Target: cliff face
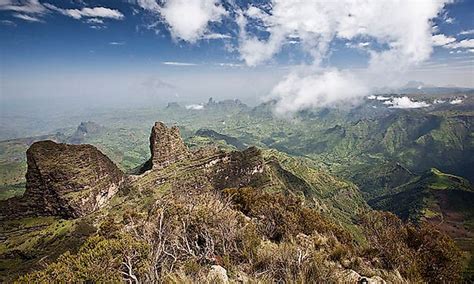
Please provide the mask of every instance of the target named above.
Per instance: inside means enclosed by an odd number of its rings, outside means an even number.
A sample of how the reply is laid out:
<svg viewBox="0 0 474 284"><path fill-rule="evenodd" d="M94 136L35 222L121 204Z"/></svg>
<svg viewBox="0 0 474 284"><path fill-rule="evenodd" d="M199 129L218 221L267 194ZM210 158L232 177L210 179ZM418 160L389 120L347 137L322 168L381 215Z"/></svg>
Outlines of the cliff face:
<svg viewBox="0 0 474 284"><path fill-rule="evenodd" d="M190 153L184 143L180 135L179 128L175 126L168 128L164 123L160 122L156 122L152 129L150 140L151 160L151 164L152 168L158 169L163 168L175 162L186 158L190 156Z"/></svg>
<svg viewBox="0 0 474 284"><path fill-rule="evenodd" d="M263 185L265 164L261 151L255 147L251 147L243 151L235 151L222 154L210 161L204 165L205 172L214 188L220 190L227 188L237 188L249 186L253 186L258 187Z"/></svg>
<svg viewBox="0 0 474 284"><path fill-rule="evenodd" d="M17 201L21 208L21 212L14 212L14 215L51 215L72 218L83 216L100 208L116 193L124 178L123 173L117 168L113 162L92 145L75 145L61 144L50 141L41 141L33 144L27 151L27 160L28 168L26 176L27 181L25 194Z"/></svg>

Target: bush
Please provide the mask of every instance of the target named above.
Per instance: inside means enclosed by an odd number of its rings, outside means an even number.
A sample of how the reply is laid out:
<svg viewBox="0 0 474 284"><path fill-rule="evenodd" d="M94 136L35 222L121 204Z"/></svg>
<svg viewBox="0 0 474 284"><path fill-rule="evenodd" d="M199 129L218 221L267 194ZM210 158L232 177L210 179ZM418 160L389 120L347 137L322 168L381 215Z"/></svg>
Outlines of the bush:
<svg viewBox="0 0 474 284"><path fill-rule="evenodd" d="M134 207L123 210L120 224L110 216L103 221L97 234L89 238L76 254L66 253L43 269L20 278L20 282L122 282L213 282L207 278L211 265L223 266L232 280L241 277L252 282L288 282L292 283L333 282L347 281L347 277L357 277L357 272L366 276L382 276L389 282L400 282L407 279L413 282L453 282L460 279L460 253L450 238L428 225L405 224L393 214L373 211L361 217L360 224L364 231L368 246L363 248L351 242L351 235L340 226L311 208L306 208L298 197L266 193L250 188L237 189L228 189L223 192L201 190L197 191L174 191L158 199L148 212L139 212ZM398 277L397 269L405 279Z"/></svg>
<svg viewBox="0 0 474 284"><path fill-rule="evenodd" d="M455 282L459 280L461 276L462 267L461 262L462 256L459 249L450 237L436 229L431 225L423 223L417 226L413 224L405 224L397 217L391 213L374 211L369 213L362 217L361 224L365 228L366 237L369 242L369 247L366 251L366 256L373 260L380 260L382 268L387 269L396 269L400 271L402 275L414 281L441 282Z"/></svg>
<svg viewBox="0 0 474 284"><path fill-rule="evenodd" d="M18 282L23 283L78 282L88 281L97 282L120 282L124 279L136 279L137 275L143 274L146 263L146 258L149 247L147 244L137 241L127 235L123 235L119 238L113 239L106 239L100 236L96 236L89 238L81 248L78 253L73 255L67 252L59 257L56 262L47 265L45 269L27 275L20 278Z"/></svg>
<svg viewBox="0 0 474 284"><path fill-rule="evenodd" d="M344 243L349 244L352 238L348 232L325 217L320 214L315 210L304 206L300 198L293 196L286 196L281 193L267 193L261 192L252 188L242 188L240 189L230 189L224 190L224 194L230 197L236 209L242 212L247 216L258 220L259 229L264 236L273 241L280 242L293 237L301 233L308 235L317 232L328 234L333 234L339 240Z"/></svg>

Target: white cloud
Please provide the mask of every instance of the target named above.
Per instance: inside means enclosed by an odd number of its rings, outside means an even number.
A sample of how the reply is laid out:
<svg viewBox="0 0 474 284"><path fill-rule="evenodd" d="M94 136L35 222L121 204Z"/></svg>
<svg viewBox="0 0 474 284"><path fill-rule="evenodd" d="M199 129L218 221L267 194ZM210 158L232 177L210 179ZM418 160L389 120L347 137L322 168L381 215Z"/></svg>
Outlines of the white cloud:
<svg viewBox="0 0 474 284"><path fill-rule="evenodd" d="M316 0L274 0L264 9L253 6L239 14L236 20L240 28L239 44L238 49L242 59L251 67L272 59L290 38L297 37L304 51L312 57L312 64L315 69L319 69L320 62L329 56L331 44L336 38L358 43L362 39L367 40L354 46L365 49L370 56L368 68L350 76L339 71L332 70L299 76L291 75L275 87L273 94L279 101L279 110L296 111L300 108L335 105L350 98L351 103L355 97L367 95L362 90L368 91L372 88L392 84L399 75L429 58L433 49L432 28L432 19L437 17L449 0L421 0L417 1L407 0L348 0L338 1ZM355 92L346 95L348 79L355 85ZM258 25L257 29L265 31L268 35L264 38L250 31L256 30L255 23ZM376 42L378 46L387 46L382 50L369 47L366 42ZM335 86L334 91L326 86ZM324 80L330 80L327 84Z"/></svg>
<svg viewBox="0 0 474 284"><path fill-rule="evenodd" d="M189 110L200 110L204 109L204 106L202 105L196 104L192 104L190 105L186 105L185 108Z"/></svg>
<svg viewBox="0 0 474 284"><path fill-rule="evenodd" d="M231 36L226 34L212 33L208 34L206 34L201 37L204 39L211 39L209 40L216 39L227 39L231 38Z"/></svg>
<svg viewBox="0 0 474 284"><path fill-rule="evenodd" d="M461 31L458 35L470 35L474 34L474 29L469 29L471 30L465 30Z"/></svg>
<svg viewBox="0 0 474 284"><path fill-rule="evenodd" d="M373 95L369 95L371 96L367 96L367 99L372 100L384 101L392 99L389 97L379 96Z"/></svg>
<svg viewBox="0 0 474 284"><path fill-rule="evenodd" d="M460 104L464 101L461 99L457 99L450 101L450 104L455 105L456 104Z"/></svg>
<svg viewBox="0 0 474 284"><path fill-rule="evenodd" d="M92 25L89 27L96 30L100 30L107 29L107 26L103 25Z"/></svg>
<svg viewBox="0 0 474 284"><path fill-rule="evenodd" d="M390 100L390 97L378 96L376 96L376 100L383 101Z"/></svg>
<svg viewBox="0 0 474 284"><path fill-rule="evenodd" d="M194 66L198 65L194 63L181 62L165 61L167 62L163 62L161 63L165 65L178 66Z"/></svg>
<svg viewBox="0 0 474 284"><path fill-rule="evenodd" d="M138 0L137 3L139 6L146 10L152 11L155 12L159 12L160 7L156 1L157 0Z"/></svg>
<svg viewBox="0 0 474 284"><path fill-rule="evenodd" d="M158 10L162 17L168 25L173 38L187 41L193 43L202 38L208 33L208 24L211 22L219 22L223 16L227 14L226 10L220 5L218 0L196 0L192 1L184 0L167 0L162 8L144 1L149 5L142 5L143 8L147 9Z"/></svg>
<svg viewBox="0 0 474 284"><path fill-rule="evenodd" d="M277 98L276 112L280 114L295 112L302 109L339 105L354 105L361 97L367 93L367 88L349 73L332 70L321 74L301 75L296 73L292 73L274 87L271 93L271 98Z"/></svg>
<svg viewBox="0 0 474 284"><path fill-rule="evenodd" d="M445 45L456 41L456 38L444 35L445 34L438 34L432 36L432 41L434 46L443 46Z"/></svg>
<svg viewBox="0 0 474 284"><path fill-rule="evenodd" d="M124 42L116 42L112 41L114 42L109 42L110 45L114 45L118 46L123 45L126 43Z"/></svg>
<svg viewBox="0 0 474 284"><path fill-rule="evenodd" d="M102 19L94 18L89 18L91 19L87 19L86 22L90 24L104 24L104 21Z"/></svg>
<svg viewBox="0 0 474 284"><path fill-rule="evenodd" d="M32 14L42 14L47 12L47 9L37 0L28 0L24 1L12 0L1 0L0 3L0 10L4 10L13 11L21 13Z"/></svg>
<svg viewBox="0 0 474 284"><path fill-rule="evenodd" d="M474 48L474 39L465 39L458 42L454 42L447 45L445 46L448 48L456 49L459 48Z"/></svg>
<svg viewBox="0 0 474 284"><path fill-rule="evenodd" d="M372 44L369 42L348 42L344 44L346 45L345 46L349 48L352 48L364 50L370 46Z"/></svg>
<svg viewBox="0 0 474 284"><path fill-rule="evenodd" d="M56 11L64 15L71 17L75 19L80 19L84 17L99 18L108 18L118 20L124 19L124 16L119 10L102 7L92 7L94 8L85 7L81 9L63 9L55 6L51 4L45 3L44 5L48 8L52 10Z"/></svg>
<svg viewBox="0 0 474 284"><path fill-rule="evenodd" d="M399 108L403 109L418 108L428 107L431 105L423 101L417 102L418 101L413 101L409 98L405 96L403 97L397 97L392 99L388 101L385 101L384 104L389 105L390 108Z"/></svg>
<svg viewBox="0 0 474 284"><path fill-rule="evenodd" d="M241 67L245 66L243 64L233 63L217 63L218 66L225 67Z"/></svg>
<svg viewBox="0 0 474 284"><path fill-rule="evenodd" d="M36 17L24 14L13 14L13 17L24 20L30 22L43 22L42 20Z"/></svg>

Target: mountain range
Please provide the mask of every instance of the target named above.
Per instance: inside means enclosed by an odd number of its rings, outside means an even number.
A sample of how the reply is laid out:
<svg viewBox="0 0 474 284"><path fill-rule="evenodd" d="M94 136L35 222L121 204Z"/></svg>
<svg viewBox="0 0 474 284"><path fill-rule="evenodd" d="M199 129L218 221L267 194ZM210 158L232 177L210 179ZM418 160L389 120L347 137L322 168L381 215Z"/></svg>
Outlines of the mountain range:
<svg viewBox="0 0 474 284"><path fill-rule="evenodd" d="M97 264L85 267L74 267L74 260L98 253L101 246L116 245L121 252L124 241L138 245L133 250L144 263L150 260L139 249L153 250L157 247L139 248L152 239L140 239L147 229L166 215L173 222L182 222L168 210L185 209L182 218L206 234L195 240L217 255L211 256L199 245L183 254L176 252L164 257L167 267L162 269L177 279L193 281L206 279L224 268L229 279L261 280L259 272L270 271L265 277L273 278L285 274L286 280L309 279L309 274L277 271L278 265L260 254L268 250L276 254L269 257L277 261L285 249L305 250L310 256L304 267L310 271L316 260L313 245L307 246L308 238L335 239L325 244L318 265L327 269L327 277L336 281L376 277L389 281L436 281L436 275L445 275L441 270L434 272L418 263L419 268L405 267L386 254L395 235L374 236L373 228L382 224L411 238L420 238L429 231L435 238L429 241L446 243L438 255L450 260L446 271L457 271L453 265L462 260L465 279L472 278L474 238L472 203L474 174L472 97L465 94L445 94L433 96L407 96L412 100L425 100L430 106L412 109L393 108L378 99L367 99L355 109L314 109L300 112L290 119L276 116L272 111L274 102L268 102L252 108L237 100L217 102L211 99L196 109L173 103L162 109L102 114L74 128L59 129L53 134L0 141L0 180L2 243L0 251L0 271L3 281L10 281L30 272L23 281L67 271L71 278L56 278L68 281L82 279L74 270L91 275ZM398 244L406 249L397 256L406 261L430 256L430 251L420 251L417 245L402 238ZM255 226L255 250L248 254L245 241L238 240L248 233L235 229ZM235 222L224 228L237 234L233 240L218 239L224 216ZM110 262L116 274L102 275L96 281L118 279L122 266ZM461 249L459 256L445 254L452 244L443 235L448 234ZM171 128L162 123L155 123L150 138L148 127L154 119L163 119ZM196 269L200 278L189 279L188 265ZM112 226L120 236L110 236L102 226ZM239 250L226 255L227 245ZM186 228L170 225L172 229L187 232ZM375 210L387 211L397 215L382 215ZM272 203L281 205L284 211L276 211ZM217 247L207 248L209 237ZM133 273L146 280L144 271ZM263 267L256 267L255 261L264 261ZM316 219L314 226L303 221ZM224 212L231 215L209 217ZM351 253L340 255L344 249ZM451 104L454 99L462 103ZM133 279L130 274L123 279ZM239 259L232 258L243 253Z"/></svg>

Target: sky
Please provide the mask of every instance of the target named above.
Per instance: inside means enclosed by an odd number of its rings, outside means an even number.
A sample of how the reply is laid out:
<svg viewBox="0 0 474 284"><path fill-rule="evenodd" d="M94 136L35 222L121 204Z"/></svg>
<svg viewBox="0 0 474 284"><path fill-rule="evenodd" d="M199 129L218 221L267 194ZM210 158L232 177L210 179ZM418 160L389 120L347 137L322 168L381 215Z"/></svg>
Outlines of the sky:
<svg viewBox="0 0 474 284"><path fill-rule="evenodd" d="M176 101L199 103L212 96L217 99L240 99L252 105L270 99L278 100L277 111L284 113L297 111L305 108L354 104L362 97L386 88L396 88L412 80L438 86L474 87L474 0L261 0L255 1L233 0L112 0L102 1L70 0L0 0L0 85L1 112L16 111L19 106L52 110L66 107L143 106Z"/></svg>

